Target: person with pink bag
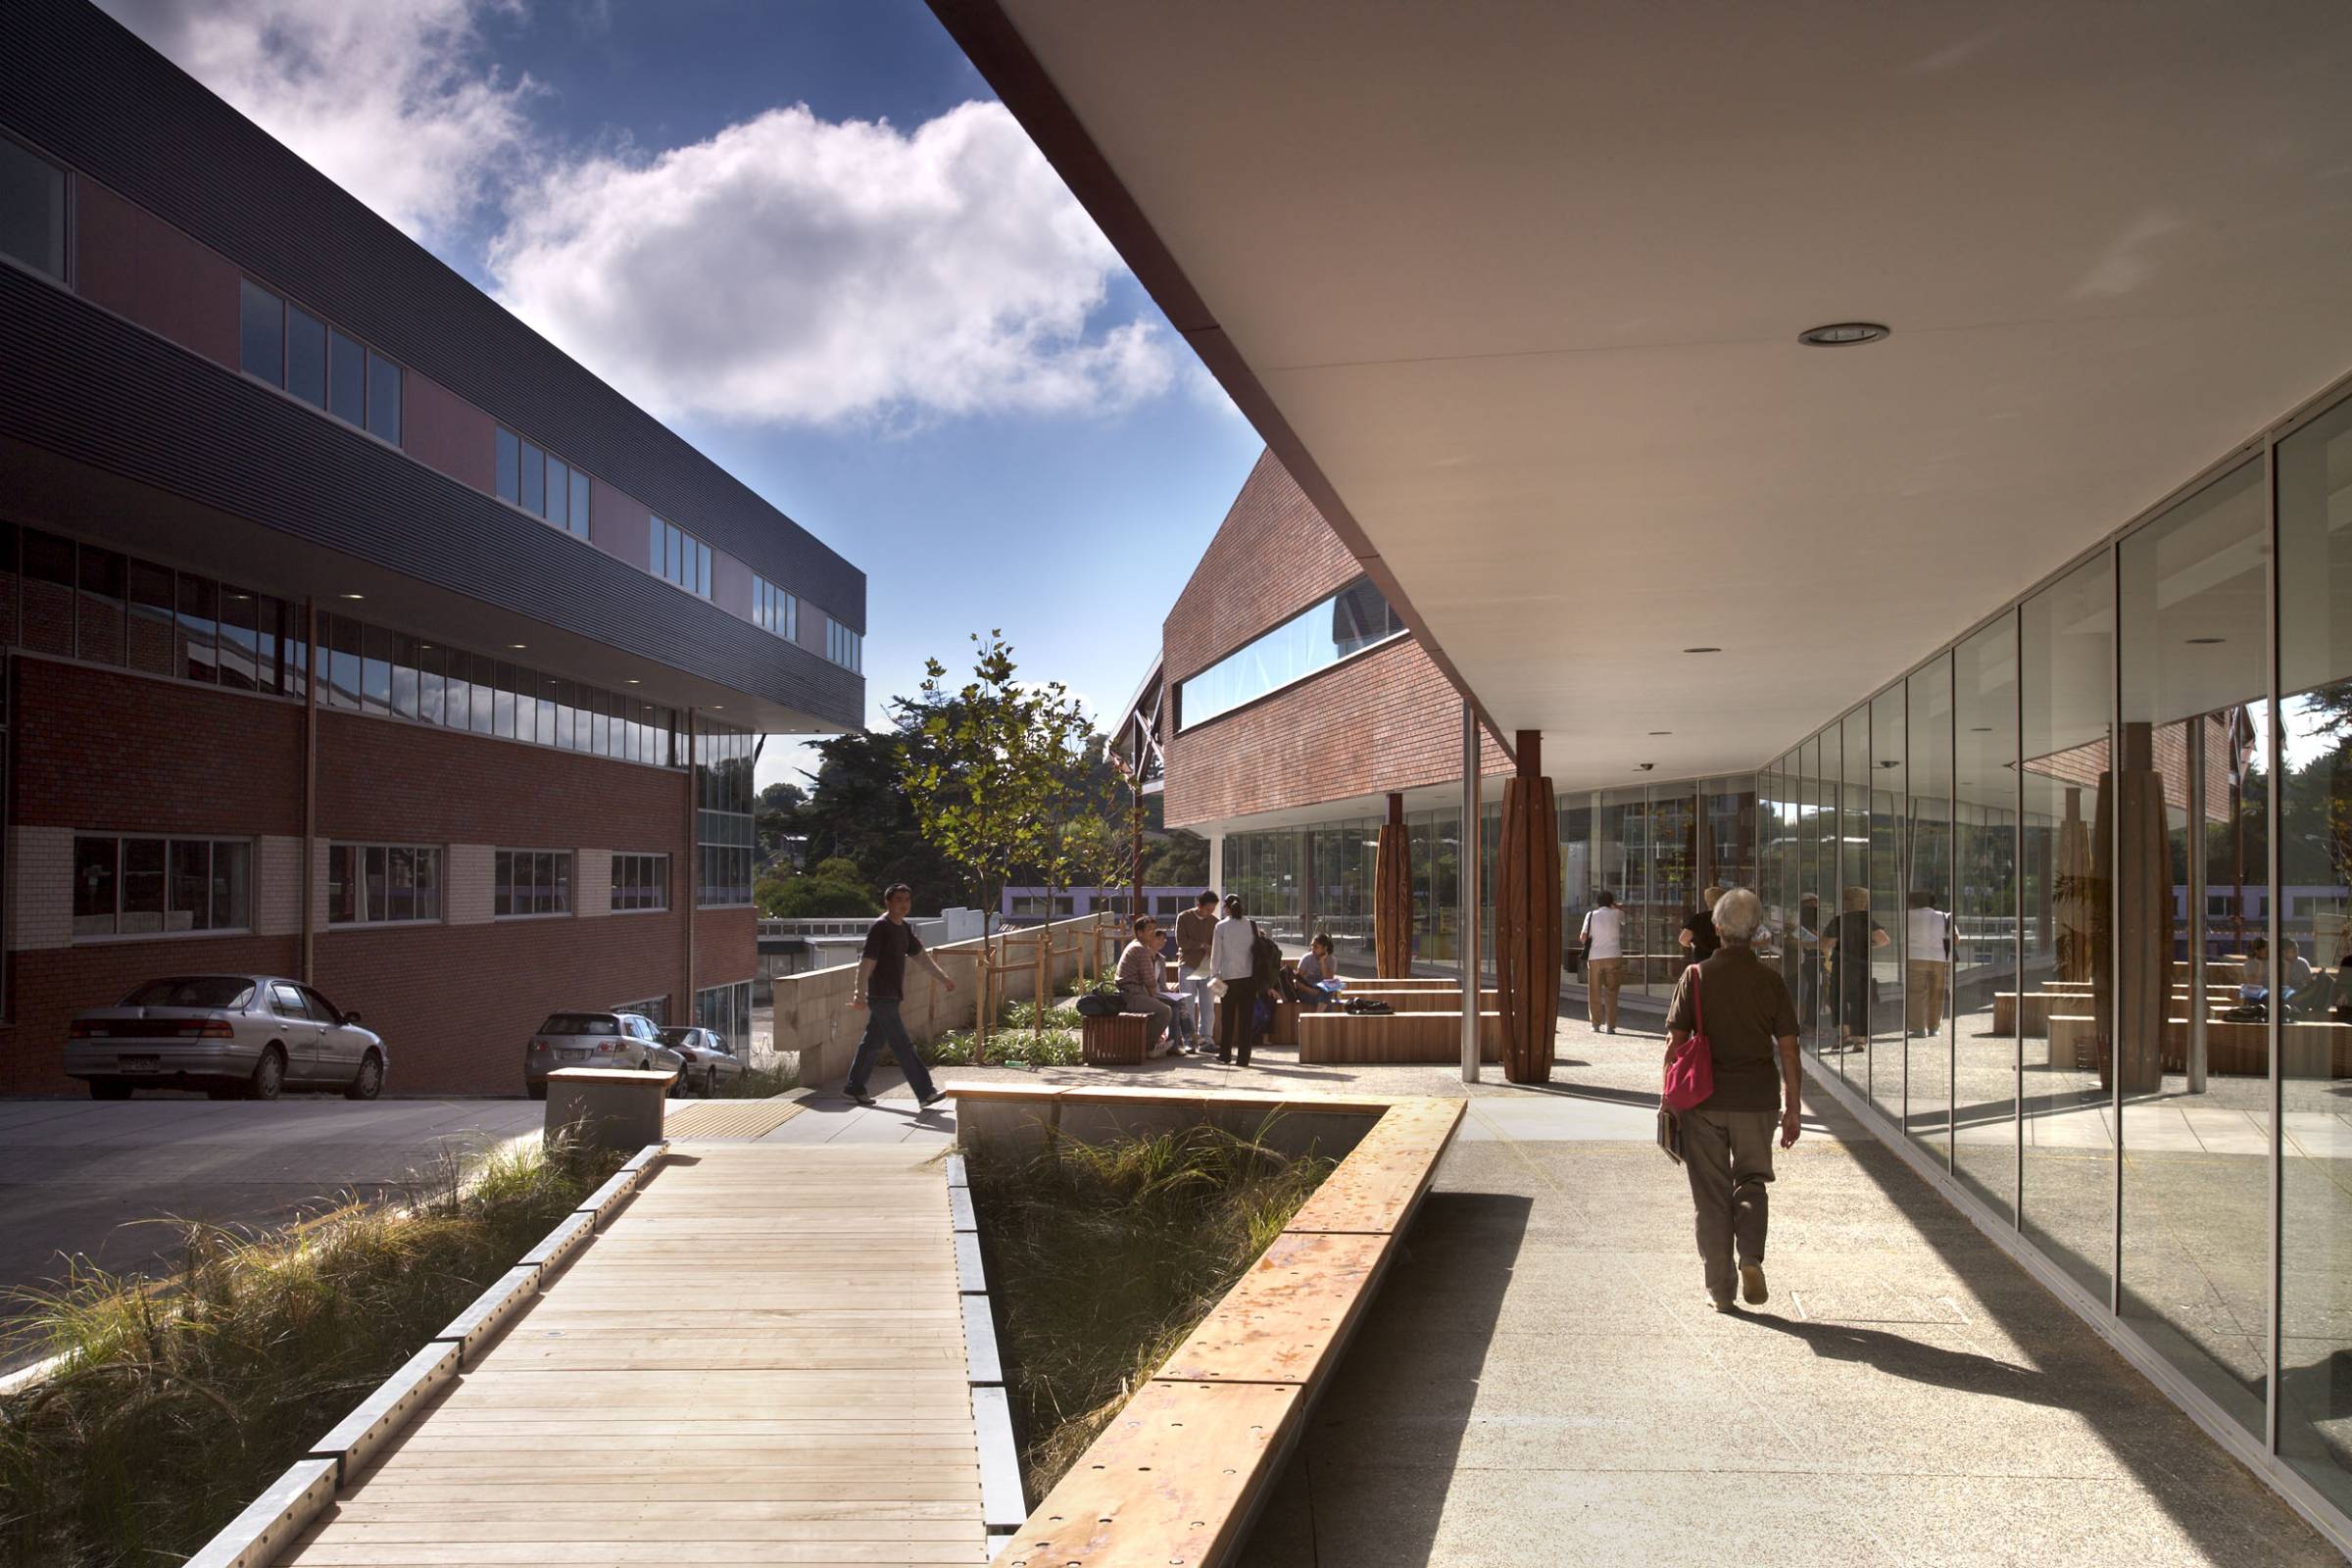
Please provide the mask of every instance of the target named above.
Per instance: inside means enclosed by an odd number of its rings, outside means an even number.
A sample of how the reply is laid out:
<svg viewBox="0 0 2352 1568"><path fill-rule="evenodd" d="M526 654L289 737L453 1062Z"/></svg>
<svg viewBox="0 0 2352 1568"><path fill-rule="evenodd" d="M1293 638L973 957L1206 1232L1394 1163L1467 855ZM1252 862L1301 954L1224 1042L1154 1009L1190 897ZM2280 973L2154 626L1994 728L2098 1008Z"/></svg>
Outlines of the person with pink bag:
<svg viewBox="0 0 2352 1568"><path fill-rule="evenodd" d="M1781 1149L1791 1147L1801 1131L1796 1011L1784 978L1757 959L1752 946L1764 916L1759 899L1747 888L1735 888L1716 902L1712 916L1722 946L1713 956L1685 969L1669 1009L1663 1101L1678 1120L1679 1146L1695 1207L1695 1229L1709 1301L1717 1312L1734 1310L1736 1282L1745 1302L1755 1306L1769 1299L1764 1269L1776 1121Z"/></svg>

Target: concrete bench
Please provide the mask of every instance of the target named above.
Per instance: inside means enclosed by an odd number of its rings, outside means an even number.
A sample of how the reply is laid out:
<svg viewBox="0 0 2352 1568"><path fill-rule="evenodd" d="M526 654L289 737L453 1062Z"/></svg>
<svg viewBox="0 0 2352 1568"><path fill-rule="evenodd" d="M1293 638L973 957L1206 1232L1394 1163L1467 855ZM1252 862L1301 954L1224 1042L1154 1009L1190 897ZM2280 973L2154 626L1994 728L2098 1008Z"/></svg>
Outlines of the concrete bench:
<svg viewBox="0 0 2352 1568"><path fill-rule="evenodd" d="M634 1152L662 1141L666 1098L677 1075L674 1071L564 1066L549 1074L544 1128L548 1137L567 1130L586 1145Z"/></svg>
<svg viewBox="0 0 2352 1568"><path fill-rule="evenodd" d="M1298 1021L1300 1063L1439 1063L1459 1061L1461 1051L1461 1012L1453 1010L1400 1011L1388 1014L1350 1014L1334 1011L1302 1014ZM1480 1015L1481 1059L1497 1063L1501 1058L1501 1012L1482 1011Z"/></svg>
<svg viewBox="0 0 2352 1568"><path fill-rule="evenodd" d="M1145 1013L1123 1012L1114 1016L1084 1016L1081 1020L1082 1060L1089 1065L1136 1065L1146 1060L1152 1034L1152 1016Z"/></svg>

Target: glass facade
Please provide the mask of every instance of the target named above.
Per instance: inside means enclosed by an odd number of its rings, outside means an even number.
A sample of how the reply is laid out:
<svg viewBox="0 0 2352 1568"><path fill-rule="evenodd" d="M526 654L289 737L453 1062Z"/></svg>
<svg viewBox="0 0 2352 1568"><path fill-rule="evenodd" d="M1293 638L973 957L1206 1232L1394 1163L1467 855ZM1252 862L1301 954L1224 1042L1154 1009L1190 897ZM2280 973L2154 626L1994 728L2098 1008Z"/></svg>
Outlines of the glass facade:
<svg viewBox="0 0 2352 1568"><path fill-rule="evenodd" d="M751 981L698 990L695 995L694 1024L712 1030L725 1039L733 1053L746 1061L750 1061L753 1002Z"/></svg>
<svg viewBox="0 0 2352 1568"><path fill-rule="evenodd" d="M2263 1450L2340 1509L2352 1508L2352 1194L2335 1162L2352 1154L2344 1086L2352 1081L2352 401L2325 410L2184 494L1764 768L1758 782L1762 882L1812 1054L1853 1091Z"/></svg>
<svg viewBox="0 0 2352 1568"><path fill-rule="evenodd" d="M694 786L696 791L698 855L697 905L704 907L751 905L756 853L753 812L754 771L761 737L702 719L694 736Z"/></svg>

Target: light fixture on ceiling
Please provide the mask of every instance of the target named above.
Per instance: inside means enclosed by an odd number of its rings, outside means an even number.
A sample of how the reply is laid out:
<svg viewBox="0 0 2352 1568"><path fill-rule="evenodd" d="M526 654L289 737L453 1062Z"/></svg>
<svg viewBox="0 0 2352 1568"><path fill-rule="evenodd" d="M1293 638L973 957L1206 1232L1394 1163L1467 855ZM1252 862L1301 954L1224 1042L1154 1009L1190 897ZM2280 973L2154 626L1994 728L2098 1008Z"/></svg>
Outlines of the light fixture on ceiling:
<svg viewBox="0 0 2352 1568"><path fill-rule="evenodd" d="M1636 764L1635 770L1646 772L1654 770L1655 762L1642 762Z"/></svg>
<svg viewBox="0 0 2352 1568"><path fill-rule="evenodd" d="M520 642L514 642L508 645L511 650L519 651L524 650L527 645Z"/></svg>
<svg viewBox="0 0 2352 1568"><path fill-rule="evenodd" d="M632 677L627 679L626 683L633 685L641 684L641 679Z"/></svg>
<svg viewBox="0 0 2352 1568"><path fill-rule="evenodd" d="M2212 636L2185 638L2186 644L2190 646L2211 646L2225 644L2227 639L2223 637Z"/></svg>
<svg viewBox="0 0 2352 1568"><path fill-rule="evenodd" d="M1824 324L1800 332L1797 339L1802 345L1820 347L1845 347L1881 341L1890 336L1890 328L1881 323L1861 321L1848 321Z"/></svg>
<svg viewBox="0 0 2352 1568"><path fill-rule="evenodd" d="M725 705L711 704L710 707L711 710L723 710Z"/></svg>
<svg viewBox="0 0 2352 1568"><path fill-rule="evenodd" d="M1720 647L1705 646L1684 648L1682 652L1688 655L1706 655L1717 654L1723 651Z"/></svg>
<svg viewBox="0 0 2352 1568"><path fill-rule="evenodd" d="M365 595L355 592L347 592L339 595L340 598L350 601L360 601L364 599Z"/></svg>
<svg viewBox="0 0 2352 1568"><path fill-rule="evenodd" d="M1647 732L1651 737L1669 736L1674 732L1663 730Z"/></svg>
<svg viewBox="0 0 2352 1568"><path fill-rule="evenodd" d="M1901 765L1899 760L1880 760L1877 765L1882 769L1892 769Z"/></svg>

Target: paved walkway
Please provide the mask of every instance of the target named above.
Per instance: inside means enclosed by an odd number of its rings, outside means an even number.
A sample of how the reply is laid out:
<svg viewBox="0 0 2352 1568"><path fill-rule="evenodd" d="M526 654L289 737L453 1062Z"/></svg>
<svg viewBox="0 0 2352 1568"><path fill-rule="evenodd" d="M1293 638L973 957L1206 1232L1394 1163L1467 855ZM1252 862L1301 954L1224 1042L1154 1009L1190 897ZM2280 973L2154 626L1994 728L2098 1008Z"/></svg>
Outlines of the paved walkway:
<svg viewBox="0 0 2352 1568"><path fill-rule="evenodd" d="M2329 1565L2344 1559L1856 1122L1817 1092L1804 1139L1780 1158L1770 1265L1773 1298L1763 1309L1721 1317L1704 1300L1684 1179L1651 1143L1661 1041L1654 1035L1597 1036L1576 1019L1561 1026L1557 1082L1547 1092L1483 1083L1409 1241L1242 1556L1253 1568L1519 1564L1959 1565ZM1139 1083L1461 1094L1454 1068L1307 1068L1271 1052L1250 1072L1178 1061L1119 1075ZM957 1070L947 1075L1103 1082L1105 1073L1057 1068L1037 1075Z"/></svg>
<svg viewBox="0 0 2352 1568"><path fill-rule="evenodd" d="M299 1565L518 1565L913 1564L985 1562L976 1448L943 1164L925 1142L798 1143L782 1138L805 1114L758 1142L686 1141L609 1226L285 1561Z"/></svg>

